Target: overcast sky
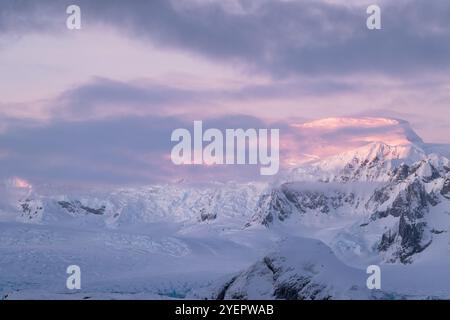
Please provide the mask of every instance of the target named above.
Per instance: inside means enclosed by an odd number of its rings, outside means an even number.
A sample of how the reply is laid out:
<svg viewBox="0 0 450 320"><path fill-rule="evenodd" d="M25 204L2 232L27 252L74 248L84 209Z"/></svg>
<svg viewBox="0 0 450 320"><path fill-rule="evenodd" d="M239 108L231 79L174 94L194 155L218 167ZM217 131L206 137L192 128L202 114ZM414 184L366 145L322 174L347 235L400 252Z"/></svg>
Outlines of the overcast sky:
<svg viewBox="0 0 450 320"><path fill-rule="evenodd" d="M134 184L177 179L184 175L166 159L171 147L170 134L174 128L192 126L192 120L202 120L210 127L276 127L282 129L282 146L300 155L310 151L307 146L294 143L303 137L291 125L319 118L341 116L371 116L400 118L408 121L425 142L450 143L450 2L446 0L353 1L325 0L304 1L234 0L155 0L147 1L95 0L1 0L0 5L0 179L16 176L35 182ZM242 176L243 172L233 168L225 170L190 168L188 175L193 179ZM382 30L367 30L366 7L374 2L381 6ZM66 29L66 9L69 4L79 4L82 14L82 30ZM347 138L337 134L335 144L345 143Z"/></svg>

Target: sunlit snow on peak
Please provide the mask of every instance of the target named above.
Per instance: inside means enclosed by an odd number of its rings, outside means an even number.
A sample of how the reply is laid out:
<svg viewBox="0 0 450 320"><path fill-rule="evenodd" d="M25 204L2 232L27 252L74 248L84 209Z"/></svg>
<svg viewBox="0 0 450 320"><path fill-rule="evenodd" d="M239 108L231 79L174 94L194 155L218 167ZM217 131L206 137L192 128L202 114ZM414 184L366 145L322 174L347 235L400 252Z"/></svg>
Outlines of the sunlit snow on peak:
<svg viewBox="0 0 450 320"><path fill-rule="evenodd" d="M354 150L375 143L390 146L408 146L412 145L420 149L423 144L422 139L413 131L408 122L398 119L374 117L332 117L299 124L292 124L291 126L296 132L296 149L289 150L289 164L300 164L306 162L325 158Z"/></svg>

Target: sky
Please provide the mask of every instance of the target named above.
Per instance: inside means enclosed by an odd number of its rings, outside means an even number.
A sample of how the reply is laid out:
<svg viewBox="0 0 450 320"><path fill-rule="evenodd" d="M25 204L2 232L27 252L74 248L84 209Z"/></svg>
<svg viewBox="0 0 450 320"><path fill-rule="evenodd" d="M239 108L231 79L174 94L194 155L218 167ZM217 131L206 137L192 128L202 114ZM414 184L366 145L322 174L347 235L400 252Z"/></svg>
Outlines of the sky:
<svg viewBox="0 0 450 320"><path fill-rule="evenodd" d="M450 99L450 2L446 0L400 0L396 1L284 0L159 0L145 1L95 0L1 0L0 5L0 179L19 177L35 183L90 184L143 184L182 179L202 180L250 178L258 168L175 167L167 157L171 150L170 133L177 128L192 128L193 120L202 120L208 128L280 128L283 162L300 163L306 159L322 156L349 144L349 140L360 142L375 130L383 132L401 130L397 125L383 124L376 128L364 126L351 132L356 140L343 133L341 128L326 127L314 140L302 124L328 117L380 117L406 120L425 142L450 144L450 116L448 110ZM66 7L76 3L81 9L82 30L67 30ZM367 6L375 3L380 6L382 30L370 30L366 28Z"/></svg>

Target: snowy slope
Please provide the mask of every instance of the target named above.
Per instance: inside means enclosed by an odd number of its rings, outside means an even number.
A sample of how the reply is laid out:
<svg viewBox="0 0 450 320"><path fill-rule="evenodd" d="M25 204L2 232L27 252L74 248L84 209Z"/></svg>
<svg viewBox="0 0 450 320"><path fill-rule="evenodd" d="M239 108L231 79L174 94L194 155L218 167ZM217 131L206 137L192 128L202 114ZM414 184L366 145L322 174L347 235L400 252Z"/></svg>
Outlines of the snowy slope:
<svg viewBox="0 0 450 320"><path fill-rule="evenodd" d="M365 271L349 267L337 259L331 250L321 242L316 240L303 238L292 237L280 241L274 251L269 253L245 270L237 274L226 281L222 281L212 284L210 288L202 289L195 293L194 297L213 299L283 299L296 300L339 299L368 299L372 293L366 288L365 283L366 276Z"/></svg>

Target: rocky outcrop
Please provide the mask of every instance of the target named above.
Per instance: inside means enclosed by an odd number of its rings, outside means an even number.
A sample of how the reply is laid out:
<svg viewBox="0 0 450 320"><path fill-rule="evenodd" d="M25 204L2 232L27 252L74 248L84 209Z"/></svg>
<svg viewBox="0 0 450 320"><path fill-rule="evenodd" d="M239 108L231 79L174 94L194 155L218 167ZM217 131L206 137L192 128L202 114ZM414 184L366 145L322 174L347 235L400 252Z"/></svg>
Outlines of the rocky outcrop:
<svg viewBox="0 0 450 320"><path fill-rule="evenodd" d="M393 177L390 183L376 191L369 201L368 206L376 209L371 216L371 220L377 220L385 218L389 216L397 218L398 223L396 223L384 232L379 243L378 248L381 252L389 252L387 260L391 262L399 261L403 263L410 263L414 254L419 253L426 249L432 241L432 234L428 227L426 217L432 207L436 206L440 201L438 194L434 189L427 188L427 184L434 182L440 182L443 178L437 169L431 164L425 161L422 161L412 166L402 165L393 172Z"/></svg>
<svg viewBox="0 0 450 320"><path fill-rule="evenodd" d="M338 190L308 190L308 183L286 183L276 188L272 189L270 193L263 194L259 200L256 212L254 217L254 221L260 221L263 225L268 226L276 220L280 221L284 221L292 215L303 215L309 212L318 212L322 214L328 214L347 205L357 205L357 200L355 194L351 192L345 192Z"/></svg>
<svg viewBox="0 0 450 320"><path fill-rule="evenodd" d="M431 209L443 201L450 199L450 177L445 167L439 164L441 160L434 157L427 158L410 164L401 163L388 170L392 164L388 165L376 155L375 159L362 161L353 159L344 168L345 178L335 178L333 182L320 182L320 187L307 181L292 182L283 184L261 197L261 204L252 221L258 221L269 227L276 221L283 221L292 216L298 217L314 215L331 216L336 215L340 211L356 213L363 217L369 217L363 223L359 223L359 227L365 227L372 223L383 226L385 230L380 233L376 248L384 257L385 261L392 262L411 263L414 255L425 250L433 240L433 234L427 222L427 217ZM365 175L362 180L366 184L375 181L379 186L368 193L358 193L358 187L349 188L345 187L360 182L355 179L363 172L376 172L376 177L369 177ZM378 176L389 177L385 182L376 181ZM373 168L378 164L380 168Z"/></svg>
<svg viewBox="0 0 450 320"><path fill-rule="evenodd" d="M24 221L32 221L36 219L39 219L43 212L44 208L42 202L39 200L26 199L24 200L19 202L20 219Z"/></svg>
<svg viewBox="0 0 450 320"><path fill-rule="evenodd" d="M365 286L365 270L359 270L346 266L334 256L333 252L324 244L316 240L300 238L291 238L280 243L278 248L273 252L268 254L245 270L234 276L216 283L205 289L205 293L199 293L195 297L210 299L236 299L240 300L255 299L309 300L350 299L359 299L366 298L371 294Z"/></svg>
<svg viewBox="0 0 450 320"><path fill-rule="evenodd" d="M450 175L447 175L447 176L443 184L443 186L441 190L441 195L448 199L450 199Z"/></svg>
<svg viewBox="0 0 450 320"><path fill-rule="evenodd" d="M80 201L75 200L70 202L68 201L58 201L58 203L62 208L66 210L70 213L77 214L86 214L103 215L105 212L106 206L103 205L98 208L92 208L88 206L82 204Z"/></svg>

